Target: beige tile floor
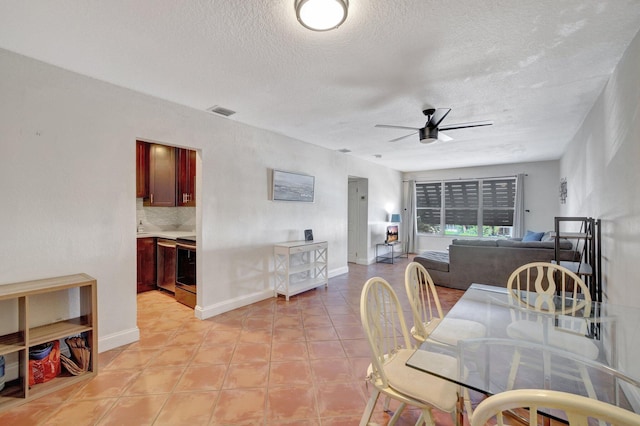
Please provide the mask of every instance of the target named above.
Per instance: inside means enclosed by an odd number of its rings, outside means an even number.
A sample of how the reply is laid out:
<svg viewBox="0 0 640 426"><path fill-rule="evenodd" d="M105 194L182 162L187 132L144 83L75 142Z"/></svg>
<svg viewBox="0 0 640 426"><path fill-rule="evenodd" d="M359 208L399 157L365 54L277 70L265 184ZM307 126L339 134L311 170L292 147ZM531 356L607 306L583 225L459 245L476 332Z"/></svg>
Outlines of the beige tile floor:
<svg viewBox="0 0 640 426"><path fill-rule="evenodd" d="M138 295L138 323L141 341L99 354L99 375L86 383L33 401L0 414L0 425L291 425L331 426L357 425L369 395L364 379L369 360L369 351L359 320L359 299L362 284L371 276L382 276L390 282L404 301L404 270L410 259L401 259L395 264L349 265L349 273L331 279L327 288L322 287L293 297L287 302L282 296L270 299L202 321L194 318L192 310L176 302L166 293L152 291ZM455 290L438 288L443 308L447 311L463 293ZM408 408L397 425L414 425L419 413ZM373 420L381 425L387 423L389 418L379 403ZM448 414L435 411L437 425L449 425L453 422Z"/></svg>

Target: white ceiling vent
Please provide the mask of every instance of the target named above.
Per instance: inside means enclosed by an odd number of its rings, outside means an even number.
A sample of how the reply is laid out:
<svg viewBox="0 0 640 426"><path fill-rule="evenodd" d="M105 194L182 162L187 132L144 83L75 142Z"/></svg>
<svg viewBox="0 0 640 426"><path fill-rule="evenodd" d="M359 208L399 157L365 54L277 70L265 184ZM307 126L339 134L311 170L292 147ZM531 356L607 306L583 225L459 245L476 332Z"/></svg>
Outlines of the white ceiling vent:
<svg viewBox="0 0 640 426"><path fill-rule="evenodd" d="M227 117L232 115L236 113L235 111L216 105L213 106L207 109L207 111L220 115Z"/></svg>

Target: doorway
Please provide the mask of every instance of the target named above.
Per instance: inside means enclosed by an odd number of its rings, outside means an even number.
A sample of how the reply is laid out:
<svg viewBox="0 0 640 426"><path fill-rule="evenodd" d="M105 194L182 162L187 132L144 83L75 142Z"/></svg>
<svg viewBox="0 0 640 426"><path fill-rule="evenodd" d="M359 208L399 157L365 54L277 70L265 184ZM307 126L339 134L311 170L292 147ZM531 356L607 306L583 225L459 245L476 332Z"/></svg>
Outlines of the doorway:
<svg viewBox="0 0 640 426"><path fill-rule="evenodd" d="M368 180L364 178L350 176L348 179L348 262L366 265L368 264L368 249L369 245L368 232Z"/></svg>
<svg viewBox="0 0 640 426"><path fill-rule="evenodd" d="M192 307L196 306L195 277L197 226L201 203L199 199L200 189L200 155L197 150L141 140L136 140L136 178L137 270L137 293L161 289L177 301ZM188 247L190 251L189 259L193 268L189 272L194 282L187 288L191 289L187 304L184 297L179 297L177 282L182 276L180 266L178 253L183 247Z"/></svg>

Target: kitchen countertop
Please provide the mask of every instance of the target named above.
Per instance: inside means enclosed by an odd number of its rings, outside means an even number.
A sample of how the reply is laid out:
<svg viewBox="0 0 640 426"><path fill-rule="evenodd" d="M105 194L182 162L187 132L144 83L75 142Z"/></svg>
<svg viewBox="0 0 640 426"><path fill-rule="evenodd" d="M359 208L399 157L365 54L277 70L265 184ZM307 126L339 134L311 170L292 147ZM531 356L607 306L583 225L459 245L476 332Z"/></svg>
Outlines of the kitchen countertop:
<svg viewBox="0 0 640 426"><path fill-rule="evenodd" d="M145 231L136 233L137 238L151 238L153 237L170 239L176 240L174 239L195 235L195 231Z"/></svg>

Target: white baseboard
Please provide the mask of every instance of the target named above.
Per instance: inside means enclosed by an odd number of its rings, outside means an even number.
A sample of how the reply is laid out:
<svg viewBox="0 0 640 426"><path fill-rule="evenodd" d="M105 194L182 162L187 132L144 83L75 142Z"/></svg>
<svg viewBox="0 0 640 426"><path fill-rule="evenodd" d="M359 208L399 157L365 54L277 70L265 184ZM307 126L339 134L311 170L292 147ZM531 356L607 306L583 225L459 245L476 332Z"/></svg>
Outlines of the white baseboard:
<svg viewBox="0 0 640 426"><path fill-rule="evenodd" d="M200 319L206 319L220 314L274 297L274 289L267 289L255 293L249 294L208 306L203 307L198 304L195 308L195 316ZM329 271L328 276L330 278L347 273L350 269L346 266Z"/></svg>
<svg viewBox="0 0 640 426"><path fill-rule="evenodd" d="M343 267L332 270L328 272L328 276L329 278L333 278L333 277L345 274L349 272L349 269L347 265L343 266Z"/></svg>
<svg viewBox="0 0 640 426"><path fill-rule="evenodd" d="M131 343L138 341L140 338L140 332L137 326L136 327L116 333L115 333L99 338L98 343L98 353L103 352L112 349Z"/></svg>
<svg viewBox="0 0 640 426"><path fill-rule="evenodd" d="M255 293L242 296L205 307L198 305L195 308L195 316L200 319L205 319L254 303L261 301L274 296L274 289L268 289Z"/></svg>

